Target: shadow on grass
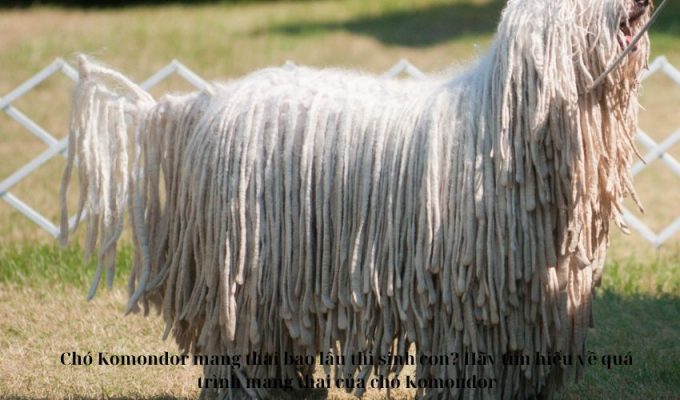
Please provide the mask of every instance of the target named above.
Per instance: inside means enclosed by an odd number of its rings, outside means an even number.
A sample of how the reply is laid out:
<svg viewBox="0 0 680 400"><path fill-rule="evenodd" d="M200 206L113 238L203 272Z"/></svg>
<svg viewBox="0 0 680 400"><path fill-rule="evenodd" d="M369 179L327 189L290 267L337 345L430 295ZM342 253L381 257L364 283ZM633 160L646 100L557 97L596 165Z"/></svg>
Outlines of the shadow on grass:
<svg viewBox="0 0 680 400"><path fill-rule="evenodd" d="M650 30L654 33L659 33L668 34L676 36L680 36L680 2L668 0L669 2L656 21ZM659 5L661 0L657 0L654 2Z"/></svg>
<svg viewBox="0 0 680 400"><path fill-rule="evenodd" d="M297 23L285 23L271 26L267 29L253 32L257 34L269 34L273 33L302 36L333 31L345 31L370 36L386 44L413 47L428 47L458 37L482 35L487 35L495 32L500 16L500 12L504 5L505 1L494 1L483 3L475 3L468 1L461 1L450 4L439 4L428 7L415 9L397 10L374 15L364 15L357 18L345 21L313 21Z"/></svg>
<svg viewBox="0 0 680 400"><path fill-rule="evenodd" d="M590 330L585 350L596 353L599 360L597 364L586 367L584 377L578 384L569 387L557 397L563 400L594 398L637 399L646 398L675 398L680 392L680 365L677 361L680 357L680 346L676 340L680 335L680 296L621 295L612 291L599 291L594 303L594 315L595 327ZM632 365L611 365L611 369L602 358L606 356L628 355L632 356Z"/></svg>
<svg viewBox="0 0 680 400"><path fill-rule="evenodd" d="M365 15L346 21L313 21L275 25L265 30L254 32L258 34L279 33L294 35L307 35L316 33L341 30L371 36L386 44L416 47L427 47L453 38L474 35L488 35L494 33L500 16L500 12L506 4L506 0L493 0L485 2L477 2L469 0L461 0L448 4L438 4L418 9L405 9L381 13L374 15ZM97 9L120 8L130 6L197 5L204 4L265 3L278 3L276 0L112 0L105 2L89 0L0 0L0 9L30 7L36 5L46 5L73 8L93 8ZM671 0L652 28L651 32L680 36L680 2ZM298 2L310 2L315 0L294 0Z"/></svg>
<svg viewBox="0 0 680 400"><path fill-rule="evenodd" d="M97 9L105 9L120 8L132 6L153 6L176 5L188 5L186 6L196 5L238 3L260 3L275 2L278 0L108 0L104 2L100 0L0 0L0 9L17 8L26 8L43 5L72 8ZM307 2L315 0L294 0L300 2Z"/></svg>
<svg viewBox="0 0 680 400"><path fill-rule="evenodd" d="M385 44L412 47L428 47L455 38L469 36L490 35L495 32L505 1L496 0L482 3L467 1L461 1L450 4L439 4L424 8L400 10L373 15L363 16L345 21L312 21L296 23L286 23L275 25L263 30L256 31L255 34L280 34L304 36L335 31L345 31L370 36ZM680 2L670 2L653 26L653 32L680 36Z"/></svg>

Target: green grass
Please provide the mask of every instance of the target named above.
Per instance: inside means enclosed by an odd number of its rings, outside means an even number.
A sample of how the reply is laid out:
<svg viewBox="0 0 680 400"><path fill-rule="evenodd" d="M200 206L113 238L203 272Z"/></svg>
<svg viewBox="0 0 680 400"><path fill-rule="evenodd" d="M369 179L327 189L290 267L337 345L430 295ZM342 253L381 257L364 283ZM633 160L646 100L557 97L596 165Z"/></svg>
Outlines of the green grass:
<svg viewBox="0 0 680 400"><path fill-rule="evenodd" d="M84 260L82 248L76 243L62 247L55 244L44 243L32 244L20 244L15 242L7 246L0 247L0 284L9 284L34 288L55 287L83 289L89 285L97 265L96 256L91 257L89 261ZM606 266L600 290L622 296L680 296L680 254L675 255L661 255L643 260L628 259L609 261ZM115 285L124 286L131 267L133 248L129 243L121 243L118 252L115 279Z"/></svg>
<svg viewBox="0 0 680 400"><path fill-rule="evenodd" d="M10 284L33 287L73 287L81 289L90 284L90 280L97 266L96 255L87 262L83 260L83 249L77 245L72 245L62 248L52 244L20 245L14 243L8 246L0 248L0 283ZM132 256L132 246L123 245L118 252L115 280L119 286L124 286L125 279L129 273Z"/></svg>
<svg viewBox="0 0 680 400"><path fill-rule="evenodd" d="M594 303L595 328L590 331L586 351L592 351L600 358L605 355L614 356L632 355L632 365L612 365L611 370L600 362L587 368L583 380L578 384L571 387L561 395L562 399L614 398L619 399L673 399L680 395L680 346L676 343L680 333L680 297L667 295L622 294L610 287L600 291Z"/></svg>

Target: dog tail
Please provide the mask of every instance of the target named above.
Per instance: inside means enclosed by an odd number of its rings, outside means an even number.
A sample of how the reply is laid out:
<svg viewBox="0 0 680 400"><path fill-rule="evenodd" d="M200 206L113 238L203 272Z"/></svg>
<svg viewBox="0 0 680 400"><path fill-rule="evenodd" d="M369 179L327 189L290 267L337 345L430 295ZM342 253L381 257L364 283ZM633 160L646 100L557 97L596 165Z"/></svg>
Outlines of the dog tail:
<svg viewBox="0 0 680 400"><path fill-rule="evenodd" d="M128 195L135 176L129 172L140 162L139 143L145 113L157 103L151 95L118 72L91 61L81 54L78 58L79 80L73 94L69 133L68 155L60 193L61 211L60 242L64 245L68 242L69 230L75 230L81 220L86 216L88 229L85 247L85 260L89 259L97 248L98 266L87 299L94 297L104 268L107 272L107 285L111 288L115 270L116 246L123 229L125 211L129 201L132 219L143 218L142 210L138 210L141 200ZM74 166L77 170L79 182L79 197L75 220L70 228L67 201L68 190ZM131 170L128 164L130 158L128 152L130 148L134 150ZM131 147L128 142L129 132L133 134L135 142ZM135 232L135 240L146 237ZM148 257L148 252L142 252L142 257ZM143 229L143 224L132 224ZM144 242L139 246L144 249Z"/></svg>

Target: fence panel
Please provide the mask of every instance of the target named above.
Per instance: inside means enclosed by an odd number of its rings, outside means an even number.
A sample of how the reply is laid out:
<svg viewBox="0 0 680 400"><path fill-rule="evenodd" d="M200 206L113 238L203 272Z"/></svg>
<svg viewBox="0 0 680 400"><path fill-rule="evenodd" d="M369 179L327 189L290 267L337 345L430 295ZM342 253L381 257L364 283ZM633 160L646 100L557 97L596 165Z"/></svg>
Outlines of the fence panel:
<svg viewBox="0 0 680 400"><path fill-rule="evenodd" d="M78 73L74 68L62 59L57 59L18 87L0 99L0 108L5 114L18 123L29 133L35 136L48 147L45 151L0 181L0 198L54 237L58 236L59 230L56 224L31 207L10 191L14 186L54 157L65 156L68 142L66 138L60 140L13 106L13 102L32 90L38 85L52 76L61 73L77 83ZM638 127L637 140L646 150L643 159L635 163L632 169L633 175L638 175L654 160L658 159L680 179L680 162L669 153L670 149L680 141L680 128L659 143ZM658 233L628 210L624 210L624 218L629 227L636 231L651 244L656 247L660 246L680 231L680 216L670 222ZM177 60L172 61L141 83L141 87L148 90L174 74L178 75L200 91L208 85L201 77ZM680 71L667 61L666 57L658 57L650 66L641 79L645 80L656 74L665 74L680 87ZM403 59L385 72L383 76L393 78L400 76L406 76L418 79L426 76L423 72L407 60ZM295 64L287 62L286 67L294 68ZM74 222L73 216L69 222Z"/></svg>

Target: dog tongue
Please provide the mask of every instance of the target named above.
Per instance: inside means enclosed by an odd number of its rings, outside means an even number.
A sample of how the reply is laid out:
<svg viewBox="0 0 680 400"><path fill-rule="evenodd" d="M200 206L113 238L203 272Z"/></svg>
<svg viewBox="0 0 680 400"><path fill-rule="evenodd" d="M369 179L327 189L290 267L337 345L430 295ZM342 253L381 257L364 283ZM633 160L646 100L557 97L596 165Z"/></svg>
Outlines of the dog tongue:
<svg viewBox="0 0 680 400"><path fill-rule="evenodd" d="M631 35L625 35L625 38L626 46L630 45L633 40L633 36Z"/></svg>

